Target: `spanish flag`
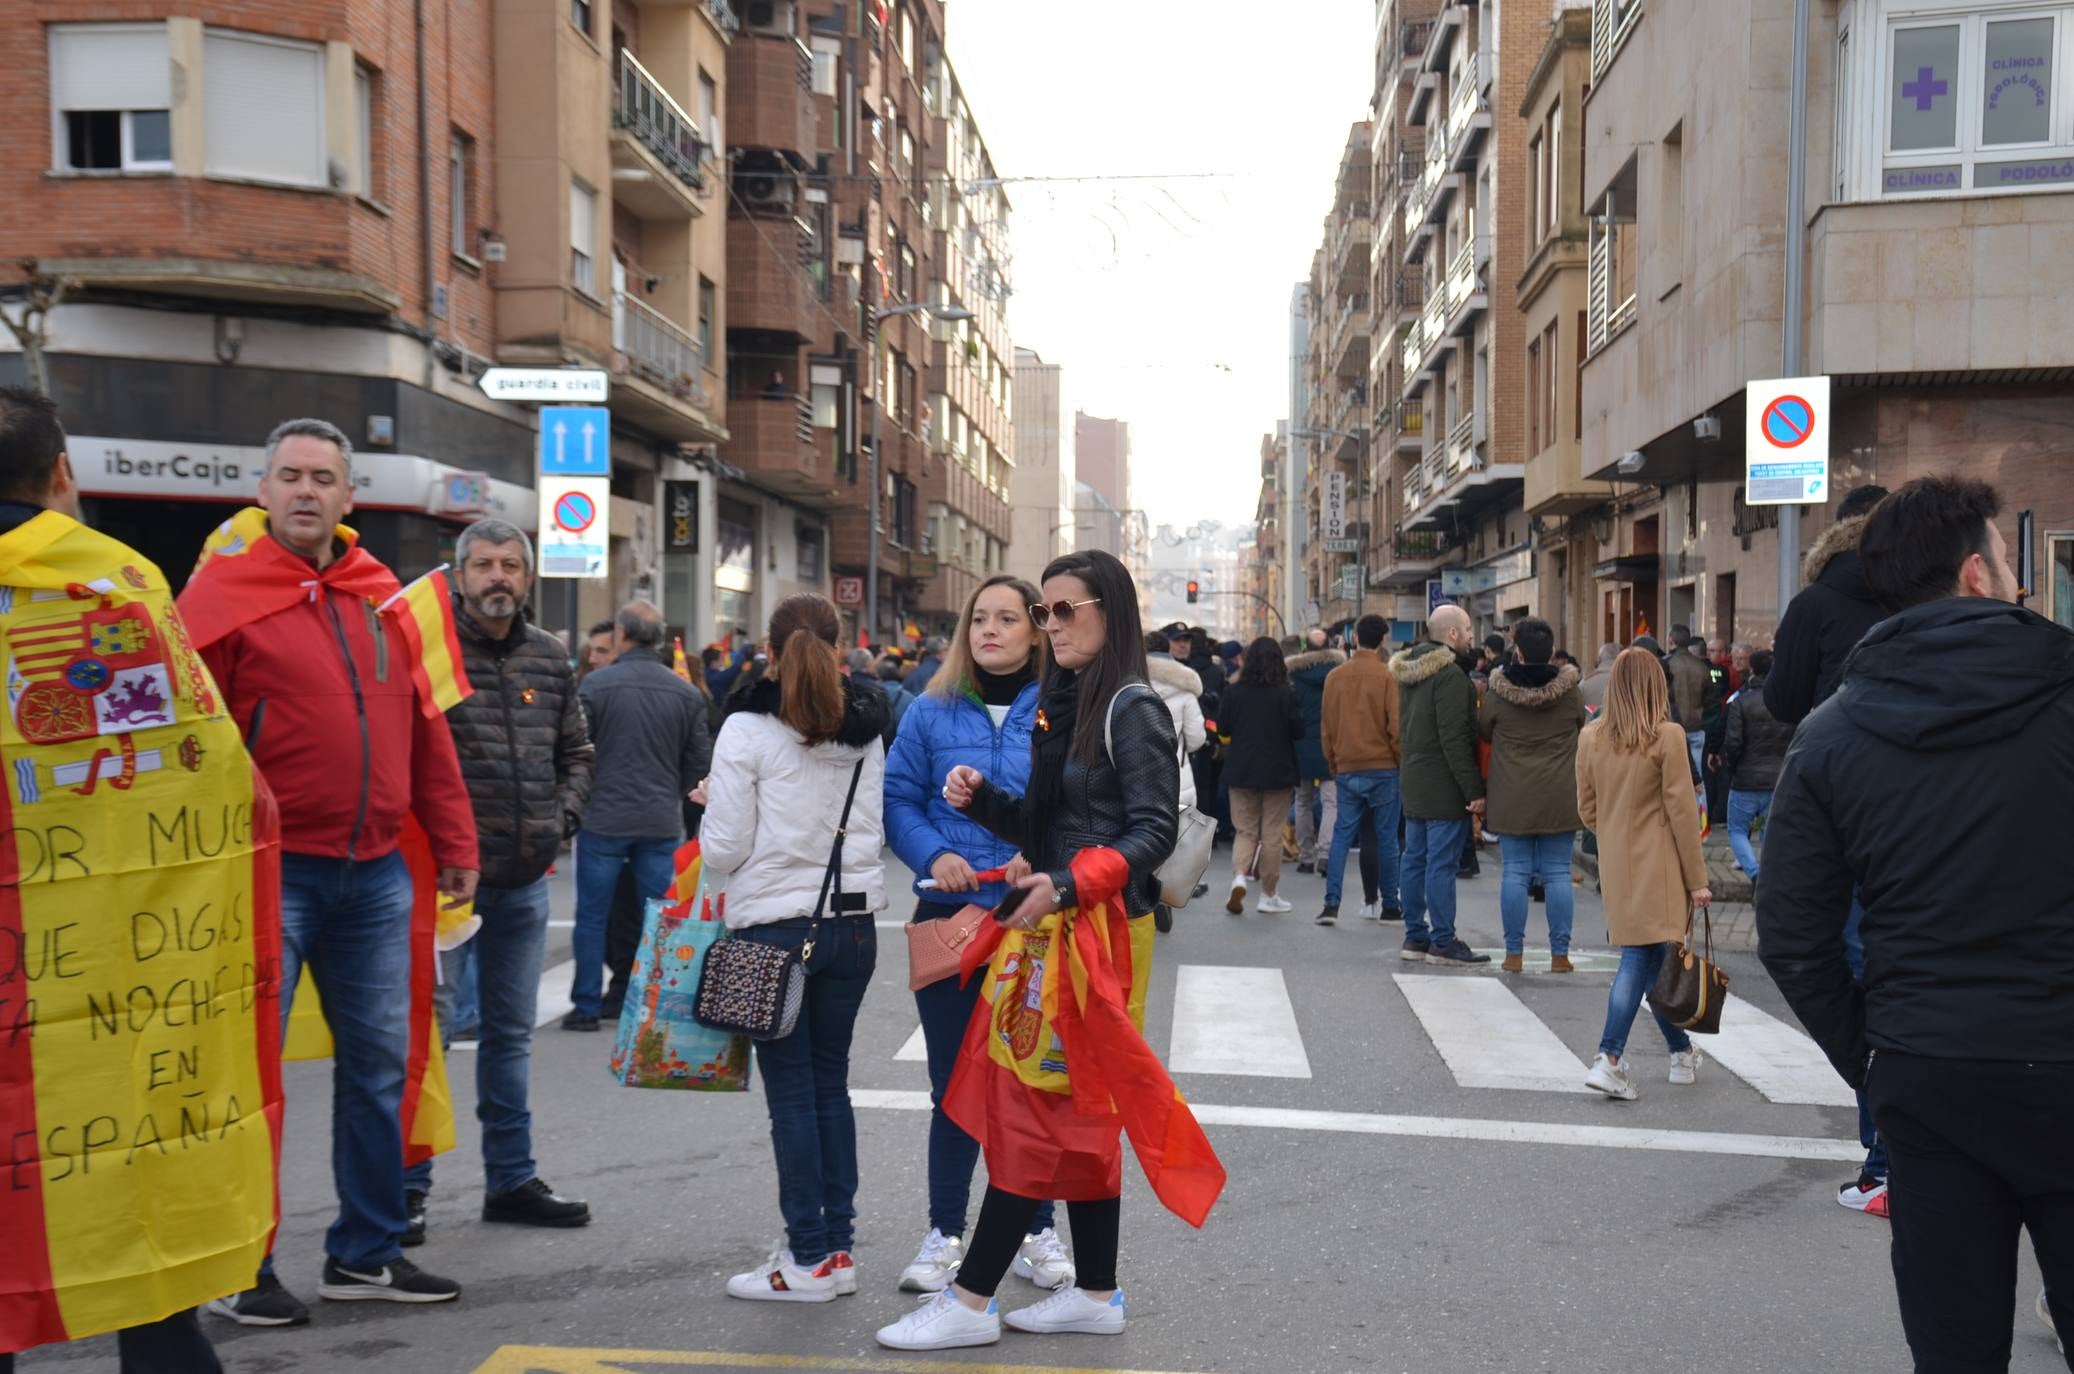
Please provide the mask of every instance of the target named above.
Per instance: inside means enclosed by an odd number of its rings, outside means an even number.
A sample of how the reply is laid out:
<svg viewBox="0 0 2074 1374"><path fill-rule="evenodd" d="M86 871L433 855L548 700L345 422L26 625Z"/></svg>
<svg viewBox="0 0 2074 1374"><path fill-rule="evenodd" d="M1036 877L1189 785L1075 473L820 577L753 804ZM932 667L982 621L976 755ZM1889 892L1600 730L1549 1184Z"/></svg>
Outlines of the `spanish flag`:
<svg viewBox="0 0 2074 1374"><path fill-rule="evenodd" d="M692 681L691 671L682 638L678 636L673 638L673 655L672 668L677 675L688 683Z"/></svg>
<svg viewBox="0 0 2074 1374"><path fill-rule="evenodd" d="M428 718L442 714L474 693L464 670L453 609L452 592L446 572L449 565L443 564L411 582L378 609L393 616L412 650L411 667L421 709Z"/></svg>

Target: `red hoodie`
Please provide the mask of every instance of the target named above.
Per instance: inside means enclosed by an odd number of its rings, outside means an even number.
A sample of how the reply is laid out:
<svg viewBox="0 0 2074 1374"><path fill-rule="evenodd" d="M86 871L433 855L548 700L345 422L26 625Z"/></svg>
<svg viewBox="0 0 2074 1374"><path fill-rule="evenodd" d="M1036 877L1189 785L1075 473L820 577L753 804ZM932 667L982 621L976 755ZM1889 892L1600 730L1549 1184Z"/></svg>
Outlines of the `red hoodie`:
<svg viewBox="0 0 2074 1374"><path fill-rule="evenodd" d="M354 542L321 572L266 536L238 557L211 559L201 567L178 599L183 616L280 806L283 852L360 860L380 858L397 849L405 815L415 812L427 832L440 868L478 868L476 823L447 723L418 709L403 634L376 606L399 586L391 571Z"/></svg>

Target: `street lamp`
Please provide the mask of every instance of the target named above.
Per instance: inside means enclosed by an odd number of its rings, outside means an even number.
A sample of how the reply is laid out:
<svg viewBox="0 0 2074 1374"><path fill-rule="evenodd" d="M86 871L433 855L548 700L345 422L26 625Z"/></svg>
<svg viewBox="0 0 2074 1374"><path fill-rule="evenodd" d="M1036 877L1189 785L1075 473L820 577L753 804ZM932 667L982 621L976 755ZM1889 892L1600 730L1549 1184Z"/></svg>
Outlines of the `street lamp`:
<svg viewBox="0 0 2074 1374"><path fill-rule="evenodd" d="M869 472L870 476L868 555L866 586L866 627L868 635L877 636L878 619L881 507L883 482L879 445L879 418L883 405L883 381L879 350L882 332L874 329L873 400L871 411ZM873 316L875 324L890 318L926 312L939 321L954 322L975 318L973 311L957 306L936 307L917 301L875 310Z"/></svg>

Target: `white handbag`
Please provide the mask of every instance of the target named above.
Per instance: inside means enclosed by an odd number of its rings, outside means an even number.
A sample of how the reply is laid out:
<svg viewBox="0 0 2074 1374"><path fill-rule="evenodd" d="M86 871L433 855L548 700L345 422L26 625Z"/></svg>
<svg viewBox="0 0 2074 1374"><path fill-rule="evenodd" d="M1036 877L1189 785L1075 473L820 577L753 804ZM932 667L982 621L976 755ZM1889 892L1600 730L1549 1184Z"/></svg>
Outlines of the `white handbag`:
<svg viewBox="0 0 2074 1374"><path fill-rule="evenodd" d="M1178 813L1175 845L1167 858L1155 870L1161 903L1173 909L1183 908L1191 900L1210 862L1216 827L1215 819L1186 804L1181 804ZM1113 752L1113 717L1117 700L1132 687L1141 687L1150 692L1152 688L1141 682L1123 684L1112 696L1105 720L1105 750L1113 769L1117 767ZM1177 769L1187 766L1186 752L1177 737Z"/></svg>

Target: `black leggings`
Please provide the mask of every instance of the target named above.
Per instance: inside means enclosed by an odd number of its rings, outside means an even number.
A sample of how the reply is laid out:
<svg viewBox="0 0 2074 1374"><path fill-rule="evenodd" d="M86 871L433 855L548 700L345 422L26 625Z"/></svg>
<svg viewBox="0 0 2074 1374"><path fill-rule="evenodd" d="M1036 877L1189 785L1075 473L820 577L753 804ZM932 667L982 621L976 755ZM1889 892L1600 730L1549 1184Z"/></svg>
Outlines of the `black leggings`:
<svg viewBox="0 0 2074 1374"><path fill-rule="evenodd" d="M1026 1235L1038 1202L989 1186L956 1279L958 1286L977 1296L991 1298L1010 1267ZM1120 1197L1094 1201L1067 1202L1077 1275L1077 1287L1096 1292L1115 1290L1120 1228Z"/></svg>

